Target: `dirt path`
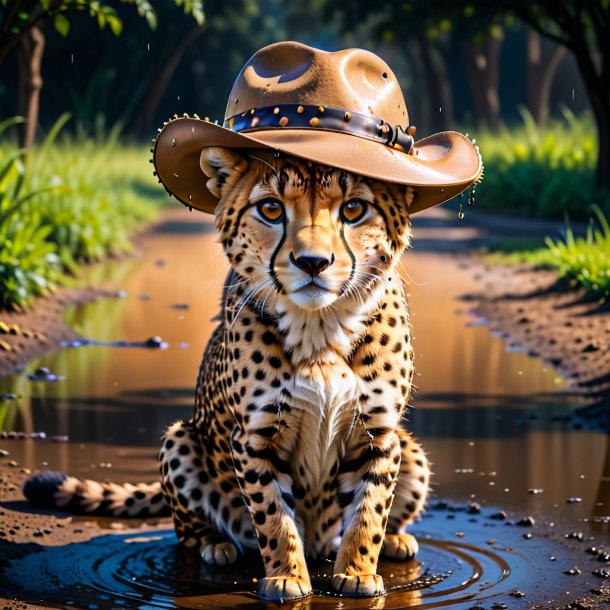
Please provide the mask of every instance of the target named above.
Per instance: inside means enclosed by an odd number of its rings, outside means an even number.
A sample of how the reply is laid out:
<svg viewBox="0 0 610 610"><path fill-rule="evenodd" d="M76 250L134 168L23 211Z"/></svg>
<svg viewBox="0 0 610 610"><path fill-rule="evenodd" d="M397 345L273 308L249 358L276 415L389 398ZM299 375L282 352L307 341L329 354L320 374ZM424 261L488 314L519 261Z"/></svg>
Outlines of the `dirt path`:
<svg viewBox="0 0 610 610"><path fill-rule="evenodd" d="M524 354L506 353L505 345L485 328L467 327L466 309L474 307L493 329L527 352L556 330L569 303L548 298L552 275L484 266L468 252L507 237L506 222L470 214L460 224L452 211L438 209L415 219L415 245L403 262L414 281L412 299L420 391L415 395L410 424L434 457L436 502L416 531L424 539L422 560L427 569L454 573L428 591L424 583L421 596L454 601L465 582L477 601L491 581L490 597L480 605L463 600L455 608L606 608L610 602L606 579L593 573L608 567L586 549L610 546L608 503L606 438L600 434L579 431L543 420L544 400L555 402L554 373ZM209 320L217 307L222 271L214 238L203 218L177 210L167 214L142 259L110 284L114 289L127 288L127 298L85 306L77 320L90 323L89 308L98 308L99 326L85 326L85 337L141 339L160 332L171 346L163 351L93 348L65 350L44 357L65 381L58 384L26 384L23 401L7 407L18 431L47 430L47 438L0 438L0 590L11 576L11 593L33 607L65 607L68 599L81 608L83 595L100 608L114 607L114 593L124 607L140 607L145 602L130 595L150 595L163 607L207 607L201 597L218 590L217 574L201 574L201 562L184 558L176 551L169 521L139 523L36 513L24 502L19 488L31 468L55 468L100 480L154 480L157 476L155 458L160 432L173 418L189 416L193 382L201 348L210 331ZM561 341L553 358L576 353L574 327L562 325ZM423 603L406 592L389 594L378 607L400 608ZM223 575L222 587L252 589L251 572ZM321 598L303 607L370 607L370 603ZM384 564L388 579L409 582L418 575L394 564ZM264 608L248 594L216 600L231 608L238 602ZM466 567L488 558L477 578L462 570ZM529 237L554 232L551 225L535 225ZM543 313L523 323L523 306ZM468 291L470 301L455 304L454 297ZM530 515L535 515L535 526L517 525ZM24 607L23 601L5 601L5 607ZM531 495L527 489L545 486L545 493ZM503 561L509 565L510 577L502 580ZM598 333L584 325L581 338ZM594 361L600 350L585 352ZM582 574L568 574L576 566ZM71 568L62 573L64 560Z"/></svg>
<svg viewBox="0 0 610 610"><path fill-rule="evenodd" d="M110 296L107 292L91 287L89 288L61 288L50 297L38 299L33 309L19 312L0 310L0 376L11 374L34 358L46 352L57 349L62 342L76 339L78 335L64 323L64 314L66 307L76 304L90 302L103 296Z"/></svg>

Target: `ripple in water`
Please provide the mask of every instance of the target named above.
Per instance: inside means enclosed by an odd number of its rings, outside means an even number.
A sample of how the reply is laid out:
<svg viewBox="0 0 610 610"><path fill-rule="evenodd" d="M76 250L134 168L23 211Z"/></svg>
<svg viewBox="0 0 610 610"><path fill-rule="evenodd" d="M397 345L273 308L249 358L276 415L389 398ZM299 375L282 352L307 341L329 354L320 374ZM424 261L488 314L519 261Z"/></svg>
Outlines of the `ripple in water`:
<svg viewBox="0 0 610 610"><path fill-rule="evenodd" d="M255 596L256 580L263 575L262 564L255 554L245 556L231 569L213 570L204 565L198 557L179 547L173 530L140 534L104 535L85 542L53 547L25 544L0 543L0 578L2 593L7 597L55 607L97 609L120 608L142 609L173 608L278 608L277 604L262 601ZM286 608L328 609L369 608L403 609L411 607L436 608L449 605L453 608L470 608L478 600L502 597L539 579L543 568L508 549L433 538L419 531L420 552L416 561L406 562L381 561L379 570L383 577L389 595L382 598L358 600L327 595L331 564L319 564L311 570L317 596L282 606Z"/></svg>

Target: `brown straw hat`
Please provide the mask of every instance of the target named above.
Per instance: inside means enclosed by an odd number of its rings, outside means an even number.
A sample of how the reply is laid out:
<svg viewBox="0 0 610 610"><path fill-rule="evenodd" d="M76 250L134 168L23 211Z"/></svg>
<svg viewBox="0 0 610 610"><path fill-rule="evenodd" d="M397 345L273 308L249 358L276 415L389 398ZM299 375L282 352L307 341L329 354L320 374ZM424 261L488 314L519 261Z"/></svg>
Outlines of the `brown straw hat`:
<svg viewBox="0 0 610 610"><path fill-rule="evenodd" d="M186 115L169 120L160 131L153 150L153 160L157 174L167 191L187 206L211 213L219 200L206 188L208 178L199 166L202 148L213 146L277 151L382 181L411 185L414 189L414 198L408 211L412 214L451 199L473 185L482 175L482 163L477 147L465 136L456 132L442 132L414 142L415 127L410 127L406 104L397 79L385 62L373 53L360 49L326 52L295 42L281 42L266 47L254 54L237 77L230 95L223 125Z"/></svg>

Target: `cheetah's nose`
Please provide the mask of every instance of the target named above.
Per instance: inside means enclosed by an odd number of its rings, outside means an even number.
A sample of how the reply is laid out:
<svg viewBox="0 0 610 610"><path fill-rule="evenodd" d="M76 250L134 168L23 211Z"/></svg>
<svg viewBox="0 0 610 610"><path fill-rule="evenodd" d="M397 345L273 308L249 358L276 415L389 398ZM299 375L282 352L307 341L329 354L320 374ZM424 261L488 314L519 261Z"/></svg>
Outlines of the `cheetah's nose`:
<svg viewBox="0 0 610 610"><path fill-rule="evenodd" d="M334 254L331 254L331 259L320 257L303 255L295 258L291 251L289 258L292 263L313 277L315 277L331 265L334 263Z"/></svg>

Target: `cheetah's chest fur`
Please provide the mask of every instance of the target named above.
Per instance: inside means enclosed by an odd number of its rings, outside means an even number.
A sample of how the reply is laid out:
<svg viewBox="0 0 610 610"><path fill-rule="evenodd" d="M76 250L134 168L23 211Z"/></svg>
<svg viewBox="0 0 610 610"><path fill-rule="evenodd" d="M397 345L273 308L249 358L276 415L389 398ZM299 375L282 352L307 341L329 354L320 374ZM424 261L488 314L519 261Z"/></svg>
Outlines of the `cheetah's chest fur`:
<svg viewBox="0 0 610 610"><path fill-rule="evenodd" d="M342 357L332 355L327 362L319 364L305 363L296 368L291 383L291 390L294 400L295 408L301 411L300 432L293 456L294 469L302 486L311 494L319 494L329 478L331 469L342 457L356 420L359 380Z"/></svg>

